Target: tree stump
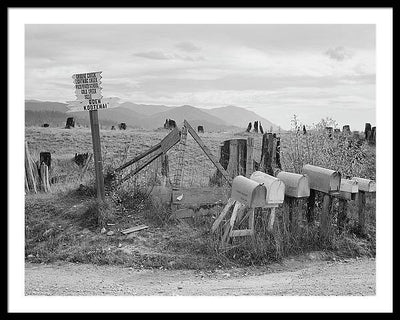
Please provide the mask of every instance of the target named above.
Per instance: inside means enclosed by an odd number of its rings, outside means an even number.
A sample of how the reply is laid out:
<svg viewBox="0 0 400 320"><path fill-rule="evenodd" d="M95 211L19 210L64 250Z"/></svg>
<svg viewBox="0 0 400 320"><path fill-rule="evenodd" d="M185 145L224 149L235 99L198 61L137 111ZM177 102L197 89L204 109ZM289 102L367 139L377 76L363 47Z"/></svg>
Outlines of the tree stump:
<svg viewBox="0 0 400 320"><path fill-rule="evenodd" d="M40 164L45 163L49 169L50 171L51 165L51 153L49 152L40 152L40 160L39 162Z"/></svg>
<svg viewBox="0 0 400 320"><path fill-rule="evenodd" d="M253 129L254 127L253 131L256 133L258 133L258 121L254 121Z"/></svg>
<svg viewBox="0 0 400 320"><path fill-rule="evenodd" d="M246 132L250 132L252 128L252 124L250 121L247 127Z"/></svg>
<svg viewBox="0 0 400 320"><path fill-rule="evenodd" d="M345 133L351 133L350 128L350 126L348 125L344 125L342 130L344 134Z"/></svg>
<svg viewBox="0 0 400 320"><path fill-rule="evenodd" d="M67 119L65 128L68 129L72 128L70 127L75 127L75 121L73 117L68 117Z"/></svg>
<svg viewBox="0 0 400 320"><path fill-rule="evenodd" d="M224 141L220 148L220 157L219 162L223 168L227 171L231 178L233 178L239 175L247 176L247 172L250 170L252 161L250 160L250 154L248 158L248 152L252 153L251 154L251 159L253 152L248 150L252 150L253 145L248 146L248 139L238 138L240 139L233 139ZM213 179L219 186L222 181L222 174L217 170L214 175Z"/></svg>
<svg viewBox="0 0 400 320"><path fill-rule="evenodd" d="M372 127L371 134L371 143L375 144L376 142L376 127L374 127L376 126Z"/></svg>
<svg viewBox="0 0 400 320"><path fill-rule="evenodd" d="M260 166L259 170L264 172L270 175L274 176L277 169L281 170L282 169L280 161L280 138L276 137L276 133L266 133L263 135L262 146Z"/></svg>
<svg viewBox="0 0 400 320"><path fill-rule="evenodd" d="M366 123L365 126L364 135L365 133L365 140L370 141L371 137L370 139L372 131L371 125L370 123Z"/></svg>

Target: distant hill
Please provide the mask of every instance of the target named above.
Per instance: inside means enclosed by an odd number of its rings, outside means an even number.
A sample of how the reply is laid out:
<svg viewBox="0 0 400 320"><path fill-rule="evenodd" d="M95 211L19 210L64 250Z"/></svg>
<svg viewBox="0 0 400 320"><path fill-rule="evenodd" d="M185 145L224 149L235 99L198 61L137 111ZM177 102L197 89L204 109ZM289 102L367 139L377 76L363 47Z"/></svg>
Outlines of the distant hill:
<svg viewBox="0 0 400 320"><path fill-rule="evenodd" d="M278 131L279 127L268 120L260 116L254 112L246 109L234 106L227 106L225 107L216 108L210 109L201 109L209 114L214 116L230 124L238 127L247 128L248 123L251 122L253 126L255 120L261 122L264 132L268 132L272 126L273 131Z"/></svg>
<svg viewBox="0 0 400 320"><path fill-rule="evenodd" d="M142 115L149 116L157 113L166 111L173 108L174 107L169 107L162 105L153 105L137 104L130 102L125 102L119 105L122 107L133 111L137 113Z"/></svg>
<svg viewBox="0 0 400 320"><path fill-rule="evenodd" d="M129 102L124 102L119 107L111 109L103 110L99 111L99 122L104 127L116 125L124 121L130 128L135 128L154 129L162 127L166 119L174 119L180 127L185 119L194 127L202 125L206 131L225 131L243 129L247 128L248 122L261 121L265 131L269 130L272 125L275 131L278 127L255 113L239 107L232 106L210 109L206 109L198 108L188 105L173 107L169 107L162 105L151 105L137 104ZM89 126L89 114L86 112L77 112L67 113L68 108L66 103L32 100L25 100L25 124L31 126L40 126L44 123L48 123L52 126L64 126L67 117L75 117L75 122L85 126Z"/></svg>
<svg viewBox="0 0 400 320"><path fill-rule="evenodd" d="M119 107L117 108L108 109L99 111L99 122L104 124L117 125L122 122L126 123L129 127L138 128L142 127L141 123L142 123L144 116L126 108ZM84 119L88 123L90 123L89 116L89 112L72 112L65 114L71 117L75 117L80 119Z"/></svg>
<svg viewBox="0 0 400 320"><path fill-rule="evenodd" d="M56 111L65 113L68 110L65 103L53 102L44 101L30 100L26 100L25 103L25 110L34 111Z"/></svg>
<svg viewBox="0 0 400 320"><path fill-rule="evenodd" d="M184 105L179 107L171 108L169 110L155 114L148 118L146 125L149 127L159 127L159 123L163 124L166 119L171 119L175 120L178 125L182 125L184 120L189 121L192 126L195 127L202 124L205 130L216 131L223 130L232 129L233 126L226 122L203 111L205 110L187 105Z"/></svg>

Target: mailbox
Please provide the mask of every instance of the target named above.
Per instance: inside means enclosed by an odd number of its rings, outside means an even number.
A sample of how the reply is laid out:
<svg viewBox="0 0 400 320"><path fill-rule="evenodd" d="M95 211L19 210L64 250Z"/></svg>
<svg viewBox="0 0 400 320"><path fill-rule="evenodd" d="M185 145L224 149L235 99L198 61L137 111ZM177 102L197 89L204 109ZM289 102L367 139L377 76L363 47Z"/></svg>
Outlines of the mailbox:
<svg viewBox="0 0 400 320"><path fill-rule="evenodd" d="M354 180L345 179L341 179L340 188L340 196L345 199L350 200L354 200L356 195L358 192L358 182Z"/></svg>
<svg viewBox="0 0 400 320"><path fill-rule="evenodd" d="M309 181L310 189L312 189L323 192L328 194L331 193L339 193L340 188L341 174L338 172L333 170L320 167L312 165L307 164L303 166L302 173L307 175Z"/></svg>
<svg viewBox="0 0 400 320"><path fill-rule="evenodd" d="M359 191L370 192L376 192L376 182L372 180L356 177L352 177L354 178L350 179L358 182L358 187Z"/></svg>
<svg viewBox="0 0 400 320"><path fill-rule="evenodd" d="M267 174L260 171L256 171L251 174L250 179L262 184L266 187L267 192L266 197L266 202L265 200L267 206L276 206L284 202L285 187L284 183L279 179Z"/></svg>
<svg viewBox="0 0 400 320"><path fill-rule="evenodd" d="M298 198L309 197L310 193L309 181L307 176L300 174L293 173L281 171L277 174L277 178L283 182L285 186L285 194L288 196Z"/></svg>
<svg viewBox="0 0 400 320"><path fill-rule="evenodd" d="M265 187L261 184L254 181L243 176L239 175L234 178L232 183L232 187L231 198L241 203L246 205L251 208L260 207L265 207L265 202L267 191Z"/></svg>

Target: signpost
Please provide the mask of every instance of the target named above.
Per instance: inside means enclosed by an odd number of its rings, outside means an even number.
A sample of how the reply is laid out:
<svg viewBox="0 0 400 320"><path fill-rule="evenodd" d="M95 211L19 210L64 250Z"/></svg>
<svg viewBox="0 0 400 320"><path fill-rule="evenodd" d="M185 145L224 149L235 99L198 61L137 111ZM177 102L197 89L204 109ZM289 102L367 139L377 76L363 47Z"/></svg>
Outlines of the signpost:
<svg viewBox="0 0 400 320"><path fill-rule="evenodd" d="M102 71L97 72L75 74L72 76L75 87L75 94L78 100L72 101L68 101L68 106L69 110L66 112L72 112L89 111L90 122L92 138L96 180L97 197L99 201L104 201L105 197L103 170L100 137L98 114L98 110L105 109L114 108L119 106L116 98L103 98L101 92L102 88L101 86Z"/></svg>

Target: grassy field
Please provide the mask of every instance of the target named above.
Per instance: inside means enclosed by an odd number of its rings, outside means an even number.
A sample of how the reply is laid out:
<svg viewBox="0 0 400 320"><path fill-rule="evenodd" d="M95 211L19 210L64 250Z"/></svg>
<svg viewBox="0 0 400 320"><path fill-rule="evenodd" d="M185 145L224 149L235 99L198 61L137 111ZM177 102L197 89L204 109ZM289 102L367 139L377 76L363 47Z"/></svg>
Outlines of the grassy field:
<svg viewBox="0 0 400 320"><path fill-rule="evenodd" d="M220 212L220 207L210 208L207 216L194 219L189 225L168 220L170 211L164 204L148 196L148 190L129 183L115 190L108 190L105 204L99 208L95 200L93 166L89 167L86 175L81 175L81 169L72 161L75 153L92 152L91 130L84 128L66 129L54 128L26 127L25 136L33 159L38 161L40 152L51 152L52 158L51 176L65 176L59 183L52 185L52 194L27 194L25 198L26 238L26 256L29 261L38 262L70 261L103 264L121 264L145 268L213 268L221 266L263 264L278 260L284 256L315 250L324 250L336 255L346 256L375 255L375 196L367 198L367 212L371 218L367 237L358 237L356 225L356 206L350 202L350 219L345 231L334 236L329 243L322 244L318 238L318 226L304 226L299 234L294 235L288 232L284 217L287 213L286 205L278 209L278 224L279 237L265 232L263 215L256 217L256 238L252 241L242 241L234 250L222 251L218 250L218 239L210 233L211 224ZM357 144L351 139L330 139L319 131L306 137L293 133L281 134L281 159L283 170L298 172L304 163L310 163L341 171L344 177L354 175L375 179L375 148L365 143ZM161 129L152 131L128 129L124 130L101 130L101 137L104 171L114 168L159 142L170 131ZM188 135L184 169L184 186L206 186L215 168L192 138ZM224 140L241 137L246 138L249 134L242 132L205 133L200 136L218 159L219 147ZM143 181L149 181L160 168L160 163L156 161L140 174ZM177 165L177 147L168 152L171 178ZM125 228L145 223L148 228L126 236L119 232ZM255 159L259 161L262 134L252 134L255 139L256 152ZM333 202L333 213L337 215L337 203ZM102 220L98 219L97 212L101 212ZM321 208L317 202L317 212Z"/></svg>

